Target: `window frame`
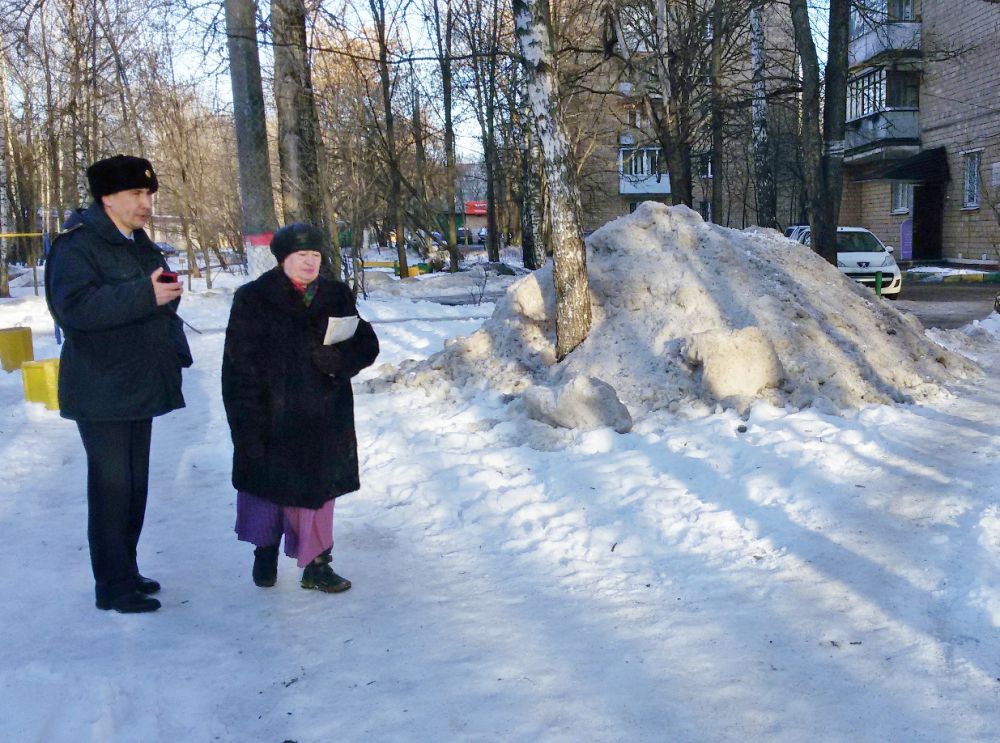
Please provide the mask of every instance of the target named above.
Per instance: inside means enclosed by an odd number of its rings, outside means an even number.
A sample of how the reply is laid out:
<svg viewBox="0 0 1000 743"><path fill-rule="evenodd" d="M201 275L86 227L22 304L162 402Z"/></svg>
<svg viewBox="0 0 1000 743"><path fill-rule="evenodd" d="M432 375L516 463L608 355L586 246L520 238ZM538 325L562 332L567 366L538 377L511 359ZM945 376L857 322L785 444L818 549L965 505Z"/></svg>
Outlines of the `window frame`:
<svg viewBox="0 0 1000 743"><path fill-rule="evenodd" d="M848 81L847 102L847 122L855 121L885 111L887 99L888 77L886 68L874 68Z"/></svg>
<svg viewBox="0 0 1000 743"><path fill-rule="evenodd" d="M890 214L897 215L908 214L912 213L914 185L910 183L898 181L891 183L890 194Z"/></svg>
<svg viewBox="0 0 1000 743"><path fill-rule="evenodd" d="M962 209L967 210L979 209L981 205L982 189L981 167L983 148L973 150L969 150L961 152L963 159L963 204Z"/></svg>

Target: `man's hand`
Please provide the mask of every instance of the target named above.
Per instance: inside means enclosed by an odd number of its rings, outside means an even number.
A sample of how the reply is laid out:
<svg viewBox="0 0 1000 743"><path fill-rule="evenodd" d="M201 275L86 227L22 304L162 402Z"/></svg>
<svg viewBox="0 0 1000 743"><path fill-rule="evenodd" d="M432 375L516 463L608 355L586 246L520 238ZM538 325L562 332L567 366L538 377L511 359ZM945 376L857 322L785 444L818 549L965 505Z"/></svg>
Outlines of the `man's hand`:
<svg viewBox="0 0 1000 743"><path fill-rule="evenodd" d="M183 290L181 283L178 281L167 283L162 283L157 280L163 272L163 268L157 268L150 277L154 292L157 306L161 306L180 298Z"/></svg>

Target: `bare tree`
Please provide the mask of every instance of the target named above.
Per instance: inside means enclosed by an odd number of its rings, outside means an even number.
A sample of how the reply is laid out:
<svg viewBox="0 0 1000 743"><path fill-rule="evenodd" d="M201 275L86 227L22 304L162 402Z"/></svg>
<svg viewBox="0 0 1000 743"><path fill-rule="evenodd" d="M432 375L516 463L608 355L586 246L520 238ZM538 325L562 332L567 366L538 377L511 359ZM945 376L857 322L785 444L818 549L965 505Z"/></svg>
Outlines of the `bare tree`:
<svg viewBox="0 0 1000 743"><path fill-rule="evenodd" d="M429 0L428 7L425 13L425 22L430 28L441 76L442 90L442 104L444 120L444 145L447 171L445 193L447 209L447 225L446 234L451 272L459 271L460 255L457 243L456 216L456 199L455 184L457 180L454 115L453 110L453 51L455 27L456 23L451 0Z"/></svg>
<svg viewBox="0 0 1000 743"><path fill-rule="evenodd" d="M229 60L233 97L233 115L239 164L239 177L244 235L257 235L272 231L278 226L275 213L269 160L262 85L256 33L256 3L252 0L226 0L225 7Z"/></svg>
<svg viewBox="0 0 1000 743"><path fill-rule="evenodd" d="M473 108L482 133L483 159L485 175L487 210L487 253L490 261L499 261L498 181L500 162L498 150L498 118L501 108L499 71L505 42L509 33L509 17L500 0L465 0L461 27L463 39L471 61Z"/></svg>
<svg viewBox="0 0 1000 743"><path fill-rule="evenodd" d="M774 172L772 167L768 133L769 127L768 105L766 85L767 72L765 47L764 14L762 8L756 5L750 10L750 38L752 85L752 98L751 109L753 168L757 207L757 224L763 227L777 228L777 197Z"/></svg>
<svg viewBox="0 0 1000 743"><path fill-rule="evenodd" d="M585 249L580 221L579 195L569 142L562 116L558 80L553 63L551 20L547 0L512 0L515 27L527 75L526 85L535 127L543 154L549 192L549 214L551 226L556 298L556 356L562 360L588 336L592 319Z"/></svg>
<svg viewBox="0 0 1000 743"><path fill-rule="evenodd" d="M789 0L792 18L802 69L802 143L807 199L812 235L812 247L834 265L837 259L836 230L839 217L842 187L850 15L850 0L829 0L829 36L824 81L826 91L821 91L819 62L810 24L809 11L805 0ZM823 102L822 118L820 114L821 97Z"/></svg>
<svg viewBox="0 0 1000 743"><path fill-rule="evenodd" d="M274 94L278 123L278 148L281 171L282 208L285 222L305 221L324 229L328 227L323 204L319 154L320 150L318 120L314 101L306 33L305 6L303 0L271 0L271 19L274 47Z"/></svg>

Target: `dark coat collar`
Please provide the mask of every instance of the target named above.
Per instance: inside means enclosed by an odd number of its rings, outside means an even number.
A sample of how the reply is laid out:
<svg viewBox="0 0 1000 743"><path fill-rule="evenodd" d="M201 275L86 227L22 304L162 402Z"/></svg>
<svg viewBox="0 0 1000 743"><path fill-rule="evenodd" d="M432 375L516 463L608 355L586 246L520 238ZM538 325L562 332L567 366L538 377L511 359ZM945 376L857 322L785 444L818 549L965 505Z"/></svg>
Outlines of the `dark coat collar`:
<svg viewBox="0 0 1000 743"><path fill-rule="evenodd" d="M333 281L323 276L319 276L317 290L312 302L308 308L302 300L302 296L296 289L281 267L277 266L261 275L254 283L263 298L270 304L285 313L296 315L324 315L335 302L336 294L333 289Z"/></svg>

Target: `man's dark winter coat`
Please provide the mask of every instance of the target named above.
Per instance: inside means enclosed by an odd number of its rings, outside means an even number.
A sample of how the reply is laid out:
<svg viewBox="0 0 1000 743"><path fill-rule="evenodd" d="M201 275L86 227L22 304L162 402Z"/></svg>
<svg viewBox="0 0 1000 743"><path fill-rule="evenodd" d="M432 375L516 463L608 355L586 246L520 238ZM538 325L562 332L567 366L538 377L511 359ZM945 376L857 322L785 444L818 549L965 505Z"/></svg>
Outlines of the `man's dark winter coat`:
<svg viewBox="0 0 1000 743"><path fill-rule="evenodd" d="M74 212L54 244L47 261L45 275L47 299L51 313L64 332L59 375L60 415L73 420L116 421L148 419L185 406L181 391L181 369L193 363L181 321L175 313L178 301L158 308L149 275L158 268L168 269L163 255L142 229L133 231L134 242L121 233L99 204Z"/></svg>
<svg viewBox="0 0 1000 743"><path fill-rule="evenodd" d="M234 443L233 487L281 505L317 509L331 499L360 488L351 377L374 362L380 347L371 325L362 319L353 338L331 346L321 346L329 317L345 317L358 314L353 295L347 284L319 276L317 290L309 308L279 265L235 292L226 338L222 370L223 397Z"/></svg>

